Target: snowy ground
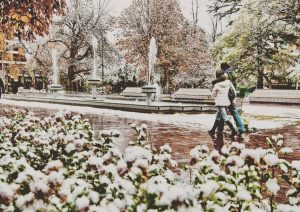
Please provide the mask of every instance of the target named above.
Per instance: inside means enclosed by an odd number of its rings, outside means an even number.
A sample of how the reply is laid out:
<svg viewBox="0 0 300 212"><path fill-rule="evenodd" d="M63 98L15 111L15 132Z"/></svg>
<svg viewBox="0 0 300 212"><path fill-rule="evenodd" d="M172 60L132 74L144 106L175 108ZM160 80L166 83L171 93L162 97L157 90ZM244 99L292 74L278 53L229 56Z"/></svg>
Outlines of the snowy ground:
<svg viewBox="0 0 300 212"><path fill-rule="evenodd" d="M101 109L89 107L76 106L72 106L56 104L41 103L22 101L18 101L1 99L0 104L25 107L29 109L30 107L47 109L62 110L66 110L88 114L109 115L118 117L123 118L127 118L146 121L166 123L169 124L191 126L200 128L206 130L210 128L214 120L215 115L211 114L153 114L130 112L121 111L117 110ZM250 121L250 127L255 127L258 129L270 129L279 128L287 125L291 125L300 124L300 107L295 106L273 105L256 104L254 105L246 104L242 107L245 112L243 116Z"/></svg>

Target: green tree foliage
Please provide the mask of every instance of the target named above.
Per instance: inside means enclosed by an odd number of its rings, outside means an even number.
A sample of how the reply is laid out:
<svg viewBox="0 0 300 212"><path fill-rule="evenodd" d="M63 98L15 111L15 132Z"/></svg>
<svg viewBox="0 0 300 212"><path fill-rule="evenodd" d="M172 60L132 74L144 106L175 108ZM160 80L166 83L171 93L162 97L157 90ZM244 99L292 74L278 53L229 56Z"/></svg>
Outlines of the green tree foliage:
<svg viewBox="0 0 300 212"><path fill-rule="evenodd" d="M297 51L297 47L299 50L299 19L290 17L285 10L288 8L279 1L250 0L252 1L240 1L242 4L233 4L235 11L238 11L233 19L232 25L214 45L212 49L212 54L217 60L224 61L228 61L237 66L240 70L239 74L243 76L239 79L256 79L258 88L263 88L264 84L264 80L270 85L272 79L276 75L283 77L288 75L288 67L296 63L299 57L299 53ZM226 10L219 5L214 11L222 17L232 14L233 9L228 10L228 2ZM292 13L297 13L293 9ZM298 11L298 17L300 12Z"/></svg>

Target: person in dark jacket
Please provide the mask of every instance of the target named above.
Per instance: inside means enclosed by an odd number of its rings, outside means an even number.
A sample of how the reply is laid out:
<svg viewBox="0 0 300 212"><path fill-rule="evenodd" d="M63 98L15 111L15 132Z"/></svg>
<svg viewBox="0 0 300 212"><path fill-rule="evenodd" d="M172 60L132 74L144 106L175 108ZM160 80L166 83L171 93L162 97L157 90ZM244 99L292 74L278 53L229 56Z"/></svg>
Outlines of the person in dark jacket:
<svg viewBox="0 0 300 212"><path fill-rule="evenodd" d="M3 92L4 93L5 92L4 83L1 77L0 80L0 100Z"/></svg>
<svg viewBox="0 0 300 212"><path fill-rule="evenodd" d="M228 109L233 117L235 122L238 129L239 134L241 134L245 133L246 130L245 129L244 124L239 114L234 101L232 101L230 105L229 104ZM226 73L230 81L231 81L235 88L236 88L236 79L235 70L230 67L227 63L221 63L221 70L225 73ZM216 119L214 124L211 130L209 130L209 132L211 135L215 134L215 131L218 127L218 132L223 132L224 128L224 120L218 120ZM215 84L226 80L226 77L223 75L222 75L215 80L211 82L214 86Z"/></svg>

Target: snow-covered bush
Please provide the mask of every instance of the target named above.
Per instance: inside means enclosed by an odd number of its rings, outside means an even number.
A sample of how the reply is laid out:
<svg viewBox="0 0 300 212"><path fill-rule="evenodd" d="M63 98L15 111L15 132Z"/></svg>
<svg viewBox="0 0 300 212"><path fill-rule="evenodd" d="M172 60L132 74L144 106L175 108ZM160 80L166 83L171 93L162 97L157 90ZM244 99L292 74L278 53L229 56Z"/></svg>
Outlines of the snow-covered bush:
<svg viewBox="0 0 300 212"><path fill-rule="evenodd" d="M198 190L197 197L204 210L229 211L275 211L299 211L299 196L300 192L299 185L300 180L299 161L294 161L290 163L286 160L279 158L284 154L292 153L294 151L289 148L282 148L283 142L283 135L278 135L271 138L267 138L268 149L257 148L253 149L246 148L244 144L233 142L223 147L220 152L214 150L209 153L207 146L198 146L191 150L190 157L191 155L192 182L195 186L195 189ZM278 184L288 183L290 187L286 194L289 200L290 205L285 208L281 205L277 207L274 198L279 192L283 192Z"/></svg>
<svg viewBox="0 0 300 212"><path fill-rule="evenodd" d="M180 188L176 182L177 178L172 170L176 163L170 156L171 149L167 144L158 152L146 143L146 125L139 126L138 136L139 140L126 148L124 154L114 147L113 138L119 136L118 131L102 131L98 137L92 132L89 122L80 115L75 115L69 112L59 113L54 117L47 117L42 119L35 117L33 113L12 111L0 119L0 211L24 211L28 210L35 211L71 211L75 210L84 211L116 211L135 210L142 211L148 209L183 209L194 206L196 200L193 196L192 187L184 189L184 193L177 192ZM175 191L171 194L167 193L170 189Z"/></svg>
<svg viewBox="0 0 300 212"><path fill-rule="evenodd" d="M181 178L180 172L185 172L178 168L176 161L171 158L172 148L168 145L161 146L159 151L152 147L145 123L140 126L131 125L137 134L137 140L131 142L123 152L114 147L114 138L121 134L114 130L106 130L96 134L92 131L89 122L80 115L76 115L69 112L61 112L52 117L38 118L32 113L24 111L7 112L6 117L0 117L0 211L145 211L149 210L162 211L227 211L231 210L246 211L272 210L277 211L299 211L299 174L300 166L299 161L289 162L280 158L284 154L289 154L292 150L283 146L283 140L281 135L268 139L269 149L248 149L241 143L232 143L224 147L220 153L214 149L211 153L206 146L198 146L191 150L191 162L192 178L191 183ZM277 205L273 198L280 192L280 186L283 181L289 185L287 193L290 205Z"/></svg>

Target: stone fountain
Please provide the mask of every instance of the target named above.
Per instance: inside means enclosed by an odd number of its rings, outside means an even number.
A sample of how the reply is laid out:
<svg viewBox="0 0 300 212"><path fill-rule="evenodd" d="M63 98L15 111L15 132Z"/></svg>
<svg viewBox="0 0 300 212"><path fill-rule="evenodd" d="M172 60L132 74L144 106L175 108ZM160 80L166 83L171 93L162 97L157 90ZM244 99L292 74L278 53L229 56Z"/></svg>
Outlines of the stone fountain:
<svg viewBox="0 0 300 212"><path fill-rule="evenodd" d="M88 84L92 86L92 98L95 99L96 99L96 91L97 85L101 84L101 80L98 78L97 77L97 63L96 59L98 46L98 41L96 37L94 35L92 39L93 53L93 69L92 76L89 80L88 78Z"/></svg>
<svg viewBox="0 0 300 212"><path fill-rule="evenodd" d="M52 79L52 83L49 87L50 92L55 94L58 93L58 92L63 90L63 87L59 84L58 79L58 74L57 57L57 53L56 49L51 49L52 65L53 75Z"/></svg>
<svg viewBox="0 0 300 212"><path fill-rule="evenodd" d="M145 93L147 96L147 104L150 105L151 103L152 96L156 93L156 88L151 81L151 76L153 76L156 62L157 58L157 51L156 42L154 37L152 37L150 42L149 49L148 57L149 61L148 76L148 83L147 85L142 87L142 93Z"/></svg>

